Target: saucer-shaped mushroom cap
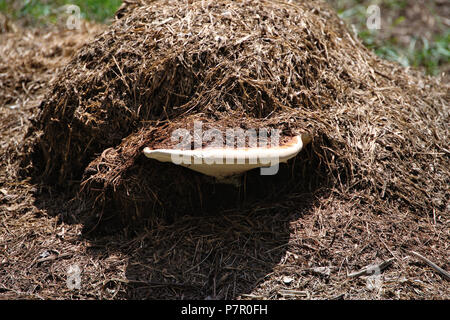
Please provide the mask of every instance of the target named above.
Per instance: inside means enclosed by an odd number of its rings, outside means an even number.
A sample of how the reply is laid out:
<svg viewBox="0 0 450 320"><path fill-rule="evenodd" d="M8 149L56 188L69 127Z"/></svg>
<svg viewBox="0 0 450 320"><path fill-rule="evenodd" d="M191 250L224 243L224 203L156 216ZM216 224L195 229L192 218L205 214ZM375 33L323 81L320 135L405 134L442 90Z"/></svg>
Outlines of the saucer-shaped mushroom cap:
<svg viewBox="0 0 450 320"><path fill-rule="evenodd" d="M290 139L283 143L274 145L267 144L260 146L242 147L238 148L226 146L211 147L185 150L178 148L152 149L147 147L143 150L146 157L163 162L169 162L186 167L190 169L221 180L234 176L243 174L243 173L256 168L261 168L261 174L266 175L271 175L276 174L280 163L284 163L296 156L310 139L307 135L298 135Z"/></svg>

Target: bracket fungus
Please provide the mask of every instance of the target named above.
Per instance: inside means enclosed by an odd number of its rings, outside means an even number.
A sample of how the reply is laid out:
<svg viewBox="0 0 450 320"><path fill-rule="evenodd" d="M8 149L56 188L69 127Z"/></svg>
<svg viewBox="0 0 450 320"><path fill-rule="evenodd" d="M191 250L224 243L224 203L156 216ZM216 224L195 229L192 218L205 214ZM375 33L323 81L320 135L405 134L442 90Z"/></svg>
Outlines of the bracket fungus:
<svg viewBox="0 0 450 320"><path fill-rule="evenodd" d="M311 139L309 135L304 134L292 137L286 142L278 146L270 146L239 148L233 148L227 147L217 148L211 147L191 150L175 149L153 149L146 147L143 151L146 157L157 160L161 162L171 162L177 165L180 165L209 176L215 177L219 180L241 174L247 171L257 168L261 168L261 175L272 175L277 173L279 163L284 163L296 156Z"/></svg>

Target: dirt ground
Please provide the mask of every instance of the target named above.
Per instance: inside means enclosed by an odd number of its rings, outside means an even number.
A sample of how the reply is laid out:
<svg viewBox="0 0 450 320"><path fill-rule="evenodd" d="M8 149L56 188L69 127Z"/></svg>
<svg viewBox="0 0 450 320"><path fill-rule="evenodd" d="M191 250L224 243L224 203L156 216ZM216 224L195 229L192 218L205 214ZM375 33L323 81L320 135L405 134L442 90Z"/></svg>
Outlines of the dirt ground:
<svg viewBox="0 0 450 320"><path fill-rule="evenodd" d="M450 217L433 213L418 215L396 210L389 216L366 212L341 195L325 190L325 197L304 195L304 202L299 206L298 195L294 204L289 193L276 202L267 201L256 207L231 210L204 217L184 216L171 223L163 222L153 228L131 234L125 229L113 234L87 234L73 216L74 204L65 195L17 177L18 163L14 156L47 89L78 48L94 38L104 27L85 23L81 31L71 31L55 27L47 30L22 29L5 20L0 30L0 299L377 299L450 299L448 281L412 252L417 252L444 269L449 270ZM366 272L354 273L378 264L380 273Z"/></svg>

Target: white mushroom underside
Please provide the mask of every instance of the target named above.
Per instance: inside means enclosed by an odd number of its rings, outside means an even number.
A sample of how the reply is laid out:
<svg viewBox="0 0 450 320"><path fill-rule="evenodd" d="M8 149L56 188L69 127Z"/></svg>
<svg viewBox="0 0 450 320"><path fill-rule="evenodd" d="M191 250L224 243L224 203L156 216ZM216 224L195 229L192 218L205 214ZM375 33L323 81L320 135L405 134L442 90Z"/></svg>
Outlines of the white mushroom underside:
<svg viewBox="0 0 450 320"><path fill-rule="evenodd" d="M280 163L286 162L297 155L302 149L304 145L308 143L311 139L306 135L299 135L294 137L287 143L281 146L267 147L243 148L207 148L190 150L168 149L151 149L146 147L143 152L148 158L157 160L161 162L171 162L175 164L183 166L206 175L221 179L241 174L252 169L259 168L276 167Z"/></svg>

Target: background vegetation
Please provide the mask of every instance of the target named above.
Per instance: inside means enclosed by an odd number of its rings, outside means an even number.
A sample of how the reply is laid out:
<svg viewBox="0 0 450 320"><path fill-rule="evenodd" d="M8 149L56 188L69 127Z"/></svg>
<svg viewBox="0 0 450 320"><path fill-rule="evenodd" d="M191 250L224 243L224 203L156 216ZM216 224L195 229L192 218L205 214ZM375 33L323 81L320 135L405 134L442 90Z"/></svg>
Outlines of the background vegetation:
<svg viewBox="0 0 450 320"><path fill-rule="evenodd" d="M336 9L340 17L345 20L354 31L361 38L365 45L373 50L380 56L407 66L422 68L429 74L434 75L450 71L450 30L449 26L450 6L446 0L427 1L415 0L326 0ZM72 4L79 6L82 18L103 23L108 23L122 2L121 0L18 0L0 0L0 9L8 18L18 21L24 25L36 26L58 23L58 20L65 11L65 5ZM374 4L381 8L381 17L382 21L380 30L369 30L366 25L368 15L367 7Z"/></svg>

